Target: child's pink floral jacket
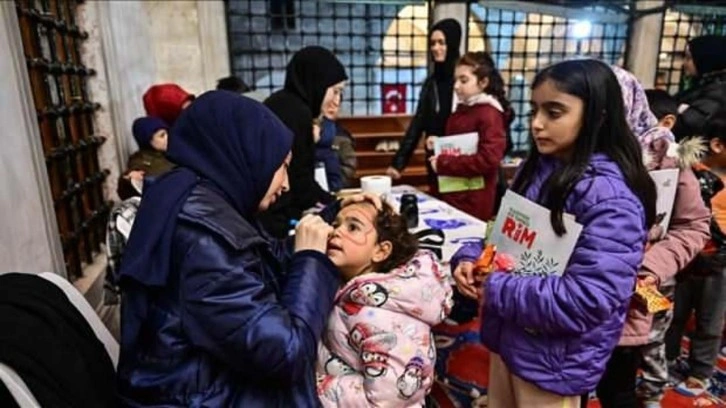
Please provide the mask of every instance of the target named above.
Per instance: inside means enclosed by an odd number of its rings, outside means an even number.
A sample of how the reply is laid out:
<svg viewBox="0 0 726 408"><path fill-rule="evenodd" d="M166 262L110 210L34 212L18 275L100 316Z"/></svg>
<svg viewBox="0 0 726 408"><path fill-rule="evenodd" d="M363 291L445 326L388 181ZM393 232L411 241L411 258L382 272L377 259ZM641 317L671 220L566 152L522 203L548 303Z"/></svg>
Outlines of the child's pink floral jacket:
<svg viewBox="0 0 726 408"><path fill-rule="evenodd" d="M429 251L420 251L410 262L387 273L370 273L354 278L338 291L335 305L319 348L317 365L318 395L323 406L330 407L421 407L433 381L435 350L430 328L443 320L452 309L451 287L446 281L443 269Z"/></svg>

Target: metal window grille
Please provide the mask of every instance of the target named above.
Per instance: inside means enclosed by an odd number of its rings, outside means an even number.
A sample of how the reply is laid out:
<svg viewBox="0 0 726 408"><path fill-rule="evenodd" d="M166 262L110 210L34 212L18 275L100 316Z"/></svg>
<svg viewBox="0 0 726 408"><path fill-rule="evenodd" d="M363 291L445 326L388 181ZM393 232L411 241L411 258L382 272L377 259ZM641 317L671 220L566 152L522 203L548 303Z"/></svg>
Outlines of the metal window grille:
<svg viewBox="0 0 726 408"><path fill-rule="evenodd" d="M75 20L75 12L78 0L15 0L22 40L42 142L56 215L62 242L65 261L69 276L76 278L82 276L82 263L91 261L94 253L98 252L105 235L105 226L110 204L103 200L102 185L109 172L100 168L97 155L99 147L106 139L94 134L93 114L101 106L89 100L86 83L88 77L95 74L94 70L83 66L80 57L81 43L88 37L87 33L80 30Z"/></svg>
<svg viewBox="0 0 726 408"><path fill-rule="evenodd" d="M682 74L682 67L687 41L695 37L711 34L720 35L726 35L726 6L717 7L688 4L676 4L663 14L663 26L656 75L656 87L667 91L673 95L690 87L689 79Z"/></svg>
<svg viewBox="0 0 726 408"><path fill-rule="evenodd" d="M377 115L383 113L385 105L390 113L412 113L419 96L420 87L427 74L429 13L431 6L429 1L352 1L330 0L326 1L280 0L269 1L249 0L231 0L226 2L232 70L240 78L259 92L267 95L283 87L287 62L297 50L309 45L320 45L333 51L346 68L349 78L341 109L341 114L356 115ZM384 104L382 94L388 91L393 103Z"/></svg>
<svg viewBox="0 0 726 408"><path fill-rule="evenodd" d="M296 25L296 22L294 10L295 5L294 0L272 0L270 4L271 27L276 30L285 29L295 29Z"/></svg>
<svg viewBox="0 0 726 408"><path fill-rule="evenodd" d="M359 2L336 0L313 2L298 0L285 0L274 7L294 11L295 23L280 28L269 14L270 2L251 0L231 0L226 4L233 73L262 93L269 94L283 86L286 64L294 52L307 45L321 45L334 51L346 67L350 79L341 113L355 115L375 115L383 113L385 105L385 93L405 94L402 113L412 113L417 103L421 85L427 74L429 17L432 5L430 1L381 1ZM492 54L508 86L508 95L516 114L512 129L516 152L528 150L528 135L529 87L536 71L549 64L577 55L593 56L618 65L624 61L629 27L627 9L617 6L569 7L533 2L487 1L470 4L468 49L474 51L483 50ZM578 23L590 21L587 34L577 38Z"/></svg>
<svg viewBox="0 0 726 408"><path fill-rule="evenodd" d="M625 55L629 30L627 9L600 6L579 8L548 5L529 2L489 1L470 4L468 47L469 51L486 51L491 54L508 87L507 94L516 115L511 129L515 152L523 152L529 149L529 104L531 84L537 71L553 63L579 55L598 58L609 63L622 65Z"/></svg>

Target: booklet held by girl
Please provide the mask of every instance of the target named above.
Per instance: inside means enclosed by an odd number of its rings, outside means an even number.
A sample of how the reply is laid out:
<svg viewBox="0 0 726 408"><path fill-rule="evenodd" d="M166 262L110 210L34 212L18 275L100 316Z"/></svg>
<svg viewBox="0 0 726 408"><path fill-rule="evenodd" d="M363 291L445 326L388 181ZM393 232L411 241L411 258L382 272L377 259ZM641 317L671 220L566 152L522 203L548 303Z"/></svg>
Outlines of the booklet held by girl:
<svg viewBox="0 0 726 408"><path fill-rule="evenodd" d="M655 183L657 192L656 211L656 224L649 232L649 240L657 240L662 239L668 229L671 219L674 202L679 180L679 168L672 169L656 170L648 172Z"/></svg>
<svg viewBox="0 0 726 408"><path fill-rule="evenodd" d="M477 153L477 149L479 138L478 133L474 132L448 136L444 136L436 138L434 144L434 155L452 155L456 156L463 155L472 155ZM483 189L485 184L483 176L471 177L438 176L439 192L444 193Z"/></svg>
<svg viewBox="0 0 726 408"><path fill-rule="evenodd" d="M508 190L502 199L500 209L494 222L488 242L496 246L497 251L511 256L515 262L513 273L521 275L533 276L562 275L573 251L582 229L582 225L576 222L573 216L569 214L563 214L563 220L566 231L565 235L559 236L554 232L550 223L550 210L518 194Z"/></svg>

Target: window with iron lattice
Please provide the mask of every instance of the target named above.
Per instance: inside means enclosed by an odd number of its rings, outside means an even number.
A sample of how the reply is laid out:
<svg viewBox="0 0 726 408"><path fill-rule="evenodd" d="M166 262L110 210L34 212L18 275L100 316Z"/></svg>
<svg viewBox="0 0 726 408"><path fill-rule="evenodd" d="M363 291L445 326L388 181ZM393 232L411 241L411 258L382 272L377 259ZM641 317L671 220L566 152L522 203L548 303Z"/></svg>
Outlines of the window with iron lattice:
<svg viewBox="0 0 726 408"><path fill-rule="evenodd" d="M65 262L68 274L73 279L81 276L83 265L92 262L94 255L98 253L105 238L105 229L111 203L104 200L102 186L109 172L99 166L98 149L107 140L94 132L94 114L101 106L88 98L87 79L96 72L82 63L80 55L81 46L89 34L79 28L76 19L77 0L15 0L27 70L29 77L56 217L58 224Z"/></svg>

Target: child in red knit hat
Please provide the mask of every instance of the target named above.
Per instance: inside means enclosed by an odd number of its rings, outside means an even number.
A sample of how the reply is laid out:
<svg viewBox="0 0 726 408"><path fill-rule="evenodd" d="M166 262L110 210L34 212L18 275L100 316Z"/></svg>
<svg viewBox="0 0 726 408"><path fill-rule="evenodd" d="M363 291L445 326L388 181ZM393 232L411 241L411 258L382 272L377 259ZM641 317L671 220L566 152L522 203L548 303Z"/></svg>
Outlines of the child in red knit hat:
<svg viewBox="0 0 726 408"><path fill-rule="evenodd" d="M145 93L143 97L143 103L147 115L159 118L165 121L170 127L174 123L184 109L189 106L196 96L192 95L176 84L170 83L168 84L159 84L151 86Z"/></svg>

